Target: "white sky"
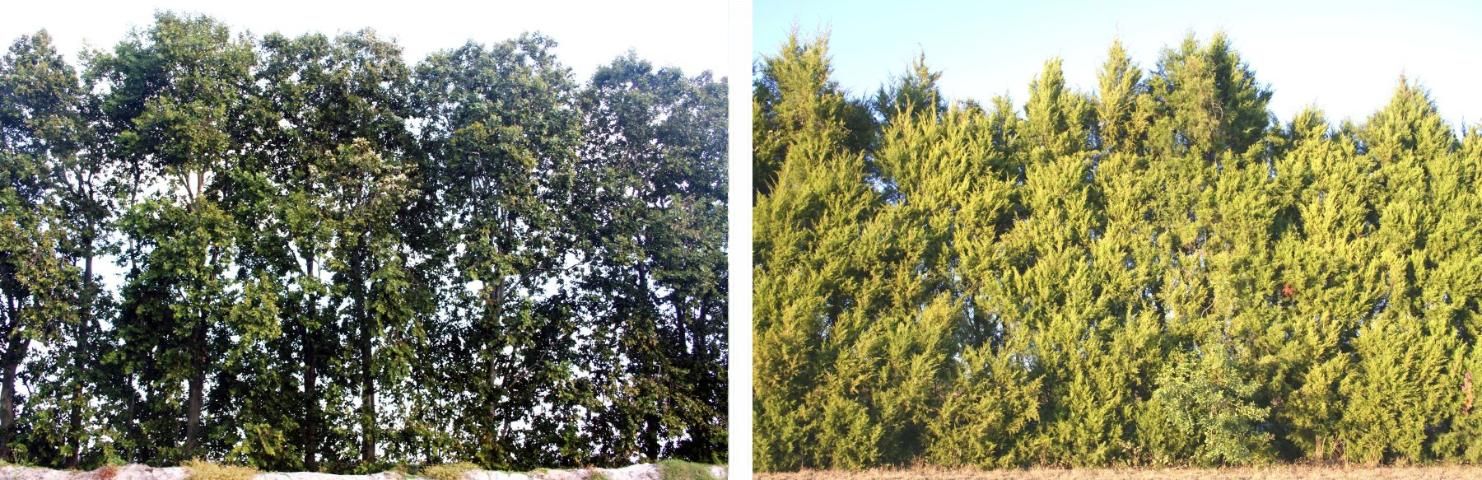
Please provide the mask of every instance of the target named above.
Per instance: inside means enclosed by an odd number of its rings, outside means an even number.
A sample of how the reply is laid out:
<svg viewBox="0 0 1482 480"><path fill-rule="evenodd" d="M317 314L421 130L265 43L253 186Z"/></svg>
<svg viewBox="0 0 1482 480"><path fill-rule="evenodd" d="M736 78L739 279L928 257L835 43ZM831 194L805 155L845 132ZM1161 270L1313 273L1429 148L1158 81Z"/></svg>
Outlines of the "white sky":
<svg viewBox="0 0 1482 480"><path fill-rule="evenodd" d="M458 47L469 40L490 44L516 37L524 31L539 31L557 40L557 59L572 69L578 80L586 80L595 69L631 49L657 66L678 66L690 76L709 69L720 77L725 65L727 40L727 0L645 0L599 1L547 0L483 1L424 0L408 2L329 2L274 0L212 2L177 0L62 1L54 0L19 0L5 4L0 15L0 41L7 47L19 36L44 28L56 39L57 47L73 61L83 46L109 49L132 28L148 28L156 10L207 14L229 25L236 32L248 30L258 37L276 31L292 36L315 31L331 35L370 27L401 45L408 62L413 64L435 50Z"/></svg>

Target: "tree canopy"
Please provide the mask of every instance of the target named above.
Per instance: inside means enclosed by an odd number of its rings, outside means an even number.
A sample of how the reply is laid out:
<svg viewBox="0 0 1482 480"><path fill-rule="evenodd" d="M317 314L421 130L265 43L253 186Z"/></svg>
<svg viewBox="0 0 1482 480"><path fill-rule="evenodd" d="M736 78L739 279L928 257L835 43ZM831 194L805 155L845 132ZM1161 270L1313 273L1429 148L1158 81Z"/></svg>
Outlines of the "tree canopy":
<svg viewBox="0 0 1482 480"><path fill-rule="evenodd" d="M339 472L378 471L396 465L469 461L495 469L618 464L669 457L720 463L726 454L725 79L655 66L630 52L581 80L555 57L556 41L535 32L494 44L467 43L410 64L397 44L369 29L349 33L251 36L209 17L162 13L111 48L84 52L76 67L64 60L45 31L18 38L0 61L0 461L79 469L120 462L171 464L198 457L267 469Z"/></svg>
<svg viewBox="0 0 1482 480"><path fill-rule="evenodd" d="M1482 366L1482 281L1482 182L1482 129L1457 130L1441 118L1424 88L1402 77L1390 103L1360 124L1333 125L1314 107L1283 124L1267 108L1273 94L1221 33L1203 42L1192 36L1164 51L1150 71L1135 65L1120 44L1112 44L1094 92L1072 90L1054 58L1036 75L1021 109L1002 96L986 102L943 100L924 57L872 97L850 98L831 80L827 38L790 40L754 68L755 464L760 471L914 465L977 466L1245 465L1279 461L1482 462L1474 376Z"/></svg>

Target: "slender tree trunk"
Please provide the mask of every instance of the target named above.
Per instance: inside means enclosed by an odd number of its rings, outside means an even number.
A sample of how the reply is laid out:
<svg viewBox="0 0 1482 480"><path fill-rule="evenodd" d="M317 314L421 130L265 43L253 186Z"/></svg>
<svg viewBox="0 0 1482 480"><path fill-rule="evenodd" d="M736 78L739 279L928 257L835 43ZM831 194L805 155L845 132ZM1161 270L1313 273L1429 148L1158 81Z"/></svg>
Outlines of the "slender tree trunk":
<svg viewBox="0 0 1482 480"><path fill-rule="evenodd" d="M208 317L207 313L203 311L192 329L189 345L193 363L191 375L188 381L187 420L184 453L186 458L196 458L200 442L200 418L202 408L206 357L205 356L206 326ZM189 172L181 172L188 193L186 210L195 213L198 191L191 187ZM214 264L216 255L208 245L209 259L207 265Z"/></svg>
<svg viewBox="0 0 1482 480"><path fill-rule="evenodd" d="M643 306L644 314L638 316L648 322L646 327L652 329L651 333L658 342L654 345L646 348L641 356L644 367L640 370L657 379L663 368L658 362L664 357L656 349L664 349L660 321L657 317L658 305L657 300L649 286L648 269L641 257L635 265L635 288L637 296L641 299L635 302ZM659 418L655 413L660 408L656 403L643 417L643 432L639 434L642 453L651 461L657 461L660 451L659 438ZM640 250L646 252L646 242L640 237L637 244Z"/></svg>
<svg viewBox="0 0 1482 480"><path fill-rule="evenodd" d="M375 431L376 415L374 381L372 374L372 326L367 314L367 288L364 283L365 275L363 260L358 262L357 274L358 296L356 300L356 311L360 326L359 353L361 360L360 376L362 397L361 413L362 419L362 463L371 465L376 462L374 429Z"/></svg>
<svg viewBox="0 0 1482 480"><path fill-rule="evenodd" d="M659 439L660 418L654 413L649 413L644 416L645 420L645 431L643 435L643 447L645 456L652 462L658 461L661 451Z"/></svg>
<svg viewBox="0 0 1482 480"><path fill-rule="evenodd" d="M83 391L82 382L77 382L74 386L72 394L73 399L69 414L69 426L67 438L67 445L71 452L67 457L65 467L69 469L77 469L80 462L81 444L81 403L83 399Z"/></svg>
<svg viewBox="0 0 1482 480"><path fill-rule="evenodd" d="M376 462L375 447L375 438L374 434L376 417L374 382L371 373L371 338L369 334L369 325L364 325L360 340L360 354L363 360L360 373L362 388L362 427L363 431L362 454L362 461L369 464Z"/></svg>
<svg viewBox="0 0 1482 480"><path fill-rule="evenodd" d="M12 431L15 416L13 399L15 390L14 385L18 366L7 358L3 375L3 388L0 388L0 456L7 461L13 460L10 444L12 437Z"/></svg>
<svg viewBox="0 0 1482 480"><path fill-rule="evenodd" d="M684 359L694 359L695 350L692 350L690 346L685 344L689 338L690 330L687 325L689 316L689 312L684 304L685 302L676 294L671 294L674 298L672 305L676 313L675 320L677 345L675 345L680 351L673 357ZM698 342L697 338L694 347L698 349Z"/></svg>
<svg viewBox="0 0 1482 480"><path fill-rule="evenodd" d="M316 454L316 432L318 417L317 372L315 366L317 361L315 347L315 332L309 331L309 322L303 322L301 345L303 352L303 372L305 396L304 405L304 420L303 439L304 463L305 469L312 472L318 470ZM311 296L308 300L308 312L312 320L317 320L318 312L317 296ZM307 271L310 278L315 276L315 259L311 256L307 260Z"/></svg>
<svg viewBox="0 0 1482 480"><path fill-rule="evenodd" d="M15 382L19 365L24 357L29 346L29 341L21 337L17 331L19 320L13 316L13 325L7 343L8 348L4 357L3 376L3 385L0 385L0 457L8 461L13 460L10 444L13 438L13 431L15 420L14 398L15 394Z"/></svg>
<svg viewBox="0 0 1482 480"><path fill-rule="evenodd" d="M91 239L85 239L84 244L89 246L84 262L83 283L77 342L78 348L74 359L77 374L82 377L88 370L84 357L90 353L92 311L95 294L92 283L94 267L94 260L91 250ZM69 426L67 438L67 444L71 452L66 461L66 468L77 468L80 462L82 423L83 384L86 376L75 381L69 416Z"/></svg>
<svg viewBox="0 0 1482 480"><path fill-rule="evenodd" d="M305 415L303 436L304 464L306 469L311 472L318 470L316 451L317 447L316 430L318 423L317 371L315 365L317 358L313 335L306 330L302 338L305 363L303 368L305 395L304 405Z"/></svg>
<svg viewBox="0 0 1482 480"><path fill-rule="evenodd" d="M12 451L9 446L10 440L10 423L9 419L13 417L13 383L8 375L0 385L0 460L7 461L13 461ZM5 303L5 326L3 344L6 350L0 353L0 361L8 365L13 349L10 345L10 340L13 332L18 326L18 307L13 297L7 294L3 296Z"/></svg>
<svg viewBox="0 0 1482 480"><path fill-rule="evenodd" d="M200 419L202 411L204 381L206 368L205 341L206 325L204 315L192 330L192 347L195 361L194 370L189 380L189 384L186 437L185 453L187 457L193 457L197 455L200 439Z"/></svg>
<svg viewBox="0 0 1482 480"><path fill-rule="evenodd" d="M707 395L716 383L720 383L720 394L725 395L725 384L718 381L718 364L712 363L708 351L707 328L707 319L706 314L709 310L709 301L703 295L699 301L698 310L694 312L692 331L695 344L692 357L691 371L693 372L690 386L697 395ZM709 429L698 425L691 428L687 431L697 439L700 445L710 445L714 441Z"/></svg>
<svg viewBox="0 0 1482 480"><path fill-rule="evenodd" d="M498 363L500 352L491 346L489 356L488 377L489 395L487 399L490 424L500 427L493 430L495 434L487 449L492 452L498 450L498 445L502 440L504 433L498 410L498 395L494 393L499 374ZM490 324L489 333L493 336L495 328L499 325L502 314L505 281L503 276L497 276L491 303L488 307L489 311L486 317Z"/></svg>
<svg viewBox="0 0 1482 480"><path fill-rule="evenodd" d="M708 300L701 300L694 322L695 354L697 364L704 364L709 361L706 323L706 319L705 315L709 308L709 304ZM711 371L707 368L698 370L701 372L707 372Z"/></svg>

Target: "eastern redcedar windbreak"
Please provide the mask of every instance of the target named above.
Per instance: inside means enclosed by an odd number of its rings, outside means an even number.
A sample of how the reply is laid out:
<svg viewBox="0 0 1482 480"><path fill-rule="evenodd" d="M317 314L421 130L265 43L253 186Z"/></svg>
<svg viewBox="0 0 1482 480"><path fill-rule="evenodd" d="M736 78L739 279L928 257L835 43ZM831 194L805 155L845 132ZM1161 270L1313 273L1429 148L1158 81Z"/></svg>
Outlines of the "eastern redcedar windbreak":
<svg viewBox="0 0 1482 480"><path fill-rule="evenodd" d="M210 17L162 13L115 45L83 53L80 66L67 63L45 31L17 38L0 60L0 349L0 461L72 469L131 463L172 465L195 458L273 470L369 472L400 466L463 462L496 469L625 464L666 458L722 462L726 453L725 80L654 66L634 54L618 57L582 82L554 56L555 41L537 33L487 45L469 42L408 64L397 44L368 30L333 35L245 35Z"/></svg>
<svg viewBox="0 0 1482 480"><path fill-rule="evenodd" d="M1280 120L1267 109L1275 87L1263 85L1224 35L1188 38L1165 49L1150 70L1133 63L1120 44L1112 44L1091 93L1067 89L1058 59L1043 64L1021 113L1008 98L954 101L940 95L938 74L924 60L868 98L848 97L832 79L827 38L801 39L794 34L754 69L755 464L758 471L921 465L952 467L1212 465L1343 461L1365 463L1482 462L1482 377L1482 280L1482 130L1445 123L1422 85L1400 77L1389 103L1363 121L1332 124L1316 106Z"/></svg>

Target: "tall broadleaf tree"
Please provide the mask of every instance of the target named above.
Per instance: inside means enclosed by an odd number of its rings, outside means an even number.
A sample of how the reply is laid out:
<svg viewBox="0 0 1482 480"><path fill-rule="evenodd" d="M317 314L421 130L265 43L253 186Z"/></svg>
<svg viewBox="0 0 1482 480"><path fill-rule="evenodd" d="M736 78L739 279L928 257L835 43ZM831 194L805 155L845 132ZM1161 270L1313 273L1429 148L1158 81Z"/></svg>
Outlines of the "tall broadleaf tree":
<svg viewBox="0 0 1482 480"><path fill-rule="evenodd" d="M274 470L366 472L402 465L472 461L493 469L607 464L668 458L725 461L724 80L653 66L634 55L623 56L583 83L554 57L554 42L538 33L487 46L468 44L408 65L398 45L368 30L335 35L239 35L213 18L165 13L107 50L82 51L80 70L68 65L44 33L22 37L0 63L0 291L4 298L0 440L2 460L81 469L124 462L171 464L195 457Z"/></svg>
<svg viewBox="0 0 1482 480"><path fill-rule="evenodd" d="M232 344L249 340L251 335L274 335L274 329L263 329L260 313L240 314L231 308L242 284L254 279L235 270L238 223L222 205L231 190L235 172L246 166L243 149L232 134L252 87L250 69L256 60L248 40L232 36L228 27L206 17L184 17L162 12L151 29L134 33L111 53L93 58L93 74L108 84L110 93L103 99L105 112L120 128L115 134L141 188L133 194L137 201L121 219L121 229L131 240L126 256L131 260L121 320L115 324L125 348L113 359L125 363L124 370L139 375L129 381L144 393L142 409L131 412L147 439L134 439L165 451L166 458L187 458L201 454L206 434L203 417L212 360ZM184 439L177 438L176 422L183 416Z"/></svg>
<svg viewBox="0 0 1482 480"><path fill-rule="evenodd" d="M440 195L438 219L453 281L447 285L452 339L458 360L449 364L449 387L471 394L457 412L438 423L453 426L476 460L491 465L520 465L551 438L529 438L546 421L572 429L571 411L552 411L545 419L537 407L570 390L572 351L545 347L572 343L575 326L565 321L567 295L559 277L569 260L572 238L562 214L570 198L573 164L580 142L580 113L573 103L577 86L568 68L558 62L552 52L555 42L538 34L490 46L472 44L436 53L417 67L418 114L427 121L421 134L431 157L439 160L428 174Z"/></svg>
<svg viewBox="0 0 1482 480"><path fill-rule="evenodd" d="M615 464L637 457L653 460L678 453L691 458L705 458L724 443L726 426L718 407L725 405L725 262L724 233L726 125L722 107L725 84L706 73L691 78L674 68L656 69L631 53L597 70L582 99L586 129L577 178L600 180L580 183L575 199L583 206L583 261L592 271L583 282L590 318L601 319L590 339L598 355L589 363L599 398L607 405L593 421L595 428L614 432L635 428L642 432L632 443L616 443L599 454Z"/></svg>
<svg viewBox="0 0 1482 480"><path fill-rule="evenodd" d="M62 202L70 199L65 176L70 166L76 165L86 132L82 112L82 98L77 73L62 60L47 32L41 31L18 39L0 59L0 98L7 99L0 107L0 206L0 292L4 314L0 321L0 458L16 462L17 411L29 402L32 410L42 410L47 402L56 408L79 399L65 397L73 392L42 391L37 399L21 397L17 389L20 369L39 345L46 350L67 350L68 355L51 360L58 367L43 374L71 379L79 387L85 374L73 360L82 352L64 345L63 335L81 327L80 317L91 314L78 299L82 279L72 261L73 225ZM46 432L55 422L35 422L28 430ZM48 410L58 420L79 412ZM62 442L56 441L47 445L60 451Z"/></svg>

